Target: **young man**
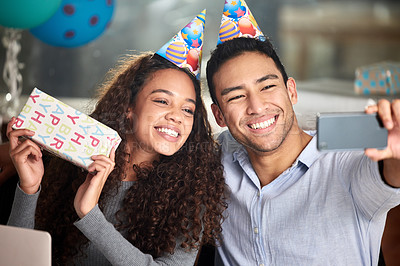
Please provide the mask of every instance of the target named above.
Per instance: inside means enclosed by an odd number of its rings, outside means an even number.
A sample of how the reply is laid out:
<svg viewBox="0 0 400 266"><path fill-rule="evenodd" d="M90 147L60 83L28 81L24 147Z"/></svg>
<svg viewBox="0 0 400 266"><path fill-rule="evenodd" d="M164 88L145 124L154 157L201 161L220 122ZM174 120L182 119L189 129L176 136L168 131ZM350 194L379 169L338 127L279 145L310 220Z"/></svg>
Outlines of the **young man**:
<svg viewBox="0 0 400 266"><path fill-rule="evenodd" d="M207 81L213 102L212 110L218 124L222 127L227 126L229 130L220 134L219 140L223 148L223 161L227 183L231 190L231 197L223 226L223 240L216 253L216 265L377 265L380 245L387 212L400 203L400 100L390 102L383 100L376 106L367 108L366 113L377 112L389 131L388 146L385 150L368 149L364 152L334 152L322 153L317 150L315 133L304 132L299 126L292 106L297 102L296 80L288 77L271 43L267 40L262 41L252 38L236 38L218 45L207 64Z"/></svg>

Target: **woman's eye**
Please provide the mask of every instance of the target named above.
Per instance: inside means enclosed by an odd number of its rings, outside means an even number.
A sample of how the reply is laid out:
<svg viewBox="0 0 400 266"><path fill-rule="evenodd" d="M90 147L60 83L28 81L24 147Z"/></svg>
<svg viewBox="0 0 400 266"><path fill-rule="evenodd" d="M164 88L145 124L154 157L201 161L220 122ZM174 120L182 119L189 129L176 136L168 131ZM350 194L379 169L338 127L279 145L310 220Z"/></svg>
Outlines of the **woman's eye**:
<svg viewBox="0 0 400 266"><path fill-rule="evenodd" d="M160 99L156 99L158 100L154 100L154 102L162 104L168 104L166 100Z"/></svg>
<svg viewBox="0 0 400 266"><path fill-rule="evenodd" d="M191 115L194 115L194 111L191 109L186 108L184 109L183 110L183 111Z"/></svg>
<svg viewBox="0 0 400 266"><path fill-rule="evenodd" d="M235 96L231 98L228 99L228 102L238 99L244 97L243 95L239 95Z"/></svg>

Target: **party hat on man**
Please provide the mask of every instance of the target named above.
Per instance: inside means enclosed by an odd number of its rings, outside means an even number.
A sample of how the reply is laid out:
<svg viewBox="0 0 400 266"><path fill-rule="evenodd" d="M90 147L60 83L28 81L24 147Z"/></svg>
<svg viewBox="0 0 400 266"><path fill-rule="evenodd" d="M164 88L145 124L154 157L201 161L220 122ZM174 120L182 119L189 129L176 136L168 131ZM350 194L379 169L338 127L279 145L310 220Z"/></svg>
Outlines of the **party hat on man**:
<svg viewBox="0 0 400 266"><path fill-rule="evenodd" d="M159 50L155 53L161 56L172 62L181 68L185 67L189 69L194 75L198 79L200 79L200 68L201 64L203 41L204 37L205 21L206 11L205 9L198 15Z"/></svg>
<svg viewBox="0 0 400 266"><path fill-rule="evenodd" d="M255 19L247 5L244 0L225 0L224 10L223 11L219 33L218 44L222 43L228 40L235 38L242 37L259 38L264 36L259 27Z"/></svg>

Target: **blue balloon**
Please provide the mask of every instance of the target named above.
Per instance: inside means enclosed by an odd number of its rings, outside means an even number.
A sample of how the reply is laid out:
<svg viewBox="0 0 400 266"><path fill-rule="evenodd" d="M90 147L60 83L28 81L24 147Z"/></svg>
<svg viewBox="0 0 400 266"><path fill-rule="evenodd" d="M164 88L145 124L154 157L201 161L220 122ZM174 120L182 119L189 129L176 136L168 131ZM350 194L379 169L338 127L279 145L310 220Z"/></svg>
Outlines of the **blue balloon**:
<svg viewBox="0 0 400 266"><path fill-rule="evenodd" d="M40 26L31 29L30 32L37 38L50 45L61 47L76 47L81 46L97 38L103 33L110 23L113 13L115 0L62 0L60 7L52 17Z"/></svg>
<svg viewBox="0 0 400 266"><path fill-rule="evenodd" d="M242 1L233 1L230 3L225 4L224 9L223 11L226 16L235 20L236 21L238 21L243 15L247 11L246 7L242 4Z"/></svg>

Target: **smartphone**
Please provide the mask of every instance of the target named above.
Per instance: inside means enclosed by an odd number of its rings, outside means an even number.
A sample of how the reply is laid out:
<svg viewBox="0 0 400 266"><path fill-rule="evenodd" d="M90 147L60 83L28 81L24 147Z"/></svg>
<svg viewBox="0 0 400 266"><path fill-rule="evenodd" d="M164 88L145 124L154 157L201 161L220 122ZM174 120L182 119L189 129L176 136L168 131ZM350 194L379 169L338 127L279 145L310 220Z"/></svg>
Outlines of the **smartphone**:
<svg viewBox="0 0 400 266"><path fill-rule="evenodd" d="M387 145L388 132L384 127L377 114L368 114L360 112L361 113L321 113L317 114L317 148L322 151L327 150L363 150L367 148L371 148L384 149Z"/></svg>

